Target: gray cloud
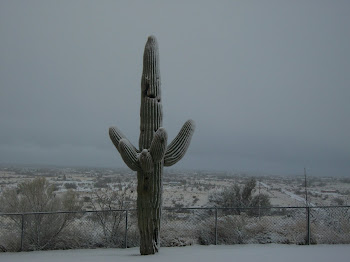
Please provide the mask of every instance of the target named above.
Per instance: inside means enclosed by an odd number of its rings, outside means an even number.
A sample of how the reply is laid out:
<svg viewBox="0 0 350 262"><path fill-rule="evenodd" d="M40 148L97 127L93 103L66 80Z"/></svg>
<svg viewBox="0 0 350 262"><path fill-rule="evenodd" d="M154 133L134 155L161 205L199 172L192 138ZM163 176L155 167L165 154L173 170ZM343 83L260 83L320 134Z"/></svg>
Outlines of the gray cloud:
<svg viewBox="0 0 350 262"><path fill-rule="evenodd" d="M160 47L163 103L165 116L164 123L171 140L189 117L196 121L197 127L188 155L175 167L201 169L205 168L268 173L302 173L305 166L315 175L348 175L350 170L350 124L348 120L350 91L349 87L350 49L348 2L308 1L280 2L282 1L255 1L177 1L173 3L161 1L146 2L142 1L123 2L105 1L1 1L0 6L0 123L0 163L28 163L111 166L124 166L108 138L107 128L116 124L137 146L139 131L139 102L143 47L149 34L157 35Z"/></svg>

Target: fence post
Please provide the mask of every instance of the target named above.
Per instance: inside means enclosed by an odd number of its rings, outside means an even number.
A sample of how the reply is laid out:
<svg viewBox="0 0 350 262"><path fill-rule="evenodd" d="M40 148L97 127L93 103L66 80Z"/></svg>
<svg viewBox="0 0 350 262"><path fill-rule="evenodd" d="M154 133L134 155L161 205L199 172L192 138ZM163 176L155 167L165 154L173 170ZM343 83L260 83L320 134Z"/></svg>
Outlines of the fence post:
<svg viewBox="0 0 350 262"><path fill-rule="evenodd" d="M217 217L218 211L216 207L215 209L215 245L217 245L218 241L218 222L217 224L218 220Z"/></svg>
<svg viewBox="0 0 350 262"><path fill-rule="evenodd" d="M307 238L306 242L308 242L305 244L310 245L311 239L311 234L310 219L310 208L308 205L307 210Z"/></svg>
<svg viewBox="0 0 350 262"><path fill-rule="evenodd" d="M127 245L128 238L127 240L128 226L128 209L126 209L125 212L126 212L125 215L125 240L124 238L125 244L125 248L129 247Z"/></svg>
<svg viewBox="0 0 350 262"><path fill-rule="evenodd" d="M24 235L24 214L21 214L21 240L20 251L23 251L23 247Z"/></svg>

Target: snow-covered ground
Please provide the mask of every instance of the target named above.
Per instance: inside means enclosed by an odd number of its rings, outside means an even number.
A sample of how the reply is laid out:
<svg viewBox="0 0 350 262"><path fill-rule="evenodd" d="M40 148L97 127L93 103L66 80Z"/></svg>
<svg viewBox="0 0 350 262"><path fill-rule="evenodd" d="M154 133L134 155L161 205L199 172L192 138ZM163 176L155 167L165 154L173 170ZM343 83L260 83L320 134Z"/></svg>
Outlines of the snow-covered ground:
<svg viewBox="0 0 350 262"><path fill-rule="evenodd" d="M283 188L282 187L281 192L286 194L287 195L291 198L303 203L304 204L306 204L306 202L305 198L299 196L293 193L288 191ZM317 206L316 205L310 202L309 201L309 206L313 207Z"/></svg>
<svg viewBox="0 0 350 262"><path fill-rule="evenodd" d="M258 185L259 184L266 188L266 189L270 189L272 188L268 185L260 181L258 181Z"/></svg>
<svg viewBox="0 0 350 262"><path fill-rule="evenodd" d="M308 246L286 245L268 244L270 245L241 245L227 246L223 245L217 246L199 246L179 247L161 248L160 253L152 256L140 256L138 248L122 249L99 249L77 250L53 251L42 251L15 253L0 253L0 262L44 262L48 261L53 262L71 262L78 262L82 261L87 262L130 262L134 261L167 262L181 262L185 261L202 262L233 261L256 262L301 262L305 261L310 262L321 262L336 261L342 262L349 261L350 253L350 245L320 245Z"/></svg>

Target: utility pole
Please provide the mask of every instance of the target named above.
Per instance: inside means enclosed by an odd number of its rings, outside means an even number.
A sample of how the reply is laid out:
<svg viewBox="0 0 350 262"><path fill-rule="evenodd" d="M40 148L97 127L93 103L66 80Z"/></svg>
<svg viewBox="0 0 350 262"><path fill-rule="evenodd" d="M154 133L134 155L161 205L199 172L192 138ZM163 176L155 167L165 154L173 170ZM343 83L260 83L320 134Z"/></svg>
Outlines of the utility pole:
<svg viewBox="0 0 350 262"><path fill-rule="evenodd" d="M258 207L259 215L259 221L260 219L261 211L260 210L261 204L260 200L261 202L260 195L260 181L258 182L259 186L258 188L259 190L258 201L258 205L259 209Z"/></svg>
<svg viewBox="0 0 350 262"><path fill-rule="evenodd" d="M307 180L306 169L304 166L305 187L305 193L306 211L306 217L307 223L306 227L307 229L306 244L309 245L311 244L311 233L310 216L310 209L308 201L307 184Z"/></svg>
<svg viewBox="0 0 350 262"><path fill-rule="evenodd" d="M304 166L304 170L305 184L305 201L307 207L308 205L308 199L307 184L307 180L306 169Z"/></svg>

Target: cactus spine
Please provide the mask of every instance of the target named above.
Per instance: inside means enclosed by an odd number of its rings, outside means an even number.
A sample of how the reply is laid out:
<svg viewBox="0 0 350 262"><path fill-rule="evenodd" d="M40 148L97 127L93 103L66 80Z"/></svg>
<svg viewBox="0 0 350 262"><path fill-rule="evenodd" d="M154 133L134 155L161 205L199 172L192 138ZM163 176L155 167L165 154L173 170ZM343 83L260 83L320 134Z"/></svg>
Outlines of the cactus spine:
<svg viewBox="0 0 350 262"><path fill-rule="evenodd" d="M195 124L192 120L188 120L183 126L178 134L171 143L167 146L167 132L162 126L163 117L161 99L161 85L159 63L158 43L154 36L150 36L145 46L143 61L143 71L141 81L140 135L139 140L139 150L134 147L116 127L109 128L109 135L111 139L127 166L134 171L137 171L137 178L138 182L137 189L138 194L137 199L138 225L140 234L140 253L143 255L153 254L159 251L160 241L159 237L160 229L162 194L162 182L163 166L171 166L178 162L184 155L188 147L195 128Z"/></svg>

